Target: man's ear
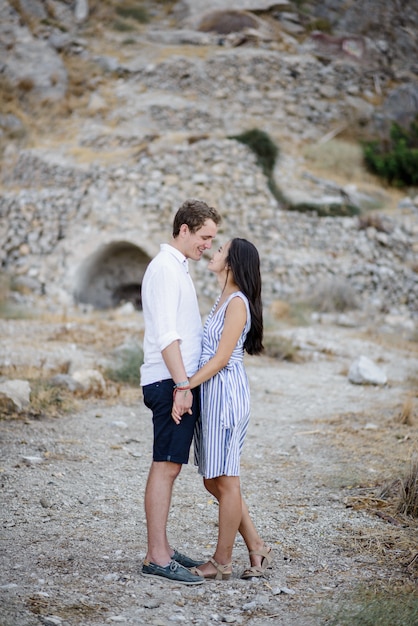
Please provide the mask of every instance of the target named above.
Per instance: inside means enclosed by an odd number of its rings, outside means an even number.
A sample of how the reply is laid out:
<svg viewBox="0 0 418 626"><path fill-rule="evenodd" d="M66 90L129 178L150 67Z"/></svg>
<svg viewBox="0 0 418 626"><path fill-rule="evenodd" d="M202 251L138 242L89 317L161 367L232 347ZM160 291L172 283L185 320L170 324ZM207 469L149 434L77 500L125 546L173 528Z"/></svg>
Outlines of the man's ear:
<svg viewBox="0 0 418 626"><path fill-rule="evenodd" d="M180 235L184 236L188 234L189 232L189 228L187 224L182 224L180 227L179 231Z"/></svg>

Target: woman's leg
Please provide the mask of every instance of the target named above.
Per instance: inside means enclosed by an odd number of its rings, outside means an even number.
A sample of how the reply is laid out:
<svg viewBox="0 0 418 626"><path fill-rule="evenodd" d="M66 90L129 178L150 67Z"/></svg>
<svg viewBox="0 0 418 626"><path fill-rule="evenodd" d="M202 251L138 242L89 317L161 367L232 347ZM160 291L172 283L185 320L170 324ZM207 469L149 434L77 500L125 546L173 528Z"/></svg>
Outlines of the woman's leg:
<svg viewBox="0 0 418 626"><path fill-rule="evenodd" d="M219 504L219 518L218 539L216 549L213 557L215 561L221 565L231 564L233 547L240 523L242 515L241 502L240 481L238 476L221 476L211 479L204 479L205 486L210 493L215 496ZM215 566L210 562L198 567L203 574L212 574L215 570Z"/></svg>
<svg viewBox="0 0 418 626"><path fill-rule="evenodd" d="M259 535L250 516L246 502L242 498L242 516L239 531L243 538L249 552L257 552L266 547L266 545L263 540ZM252 566L261 566L263 558L263 556L256 554L250 554L250 561Z"/></svg>
<svg viewBox="0 0 418 626"><path fill-rule="evenodd" d="M249 552L252 551L256 551L256 552L265 547L265 543L259 535L249 514L247 505L243 498L241 498L241 517L238 529L238 531L243 538ZM204 486L219 502L220 494L218 486L217 479L204 479ZM259 555L252 554L250 557L251 566L260 566L262 561L263 557Z"/></svg>

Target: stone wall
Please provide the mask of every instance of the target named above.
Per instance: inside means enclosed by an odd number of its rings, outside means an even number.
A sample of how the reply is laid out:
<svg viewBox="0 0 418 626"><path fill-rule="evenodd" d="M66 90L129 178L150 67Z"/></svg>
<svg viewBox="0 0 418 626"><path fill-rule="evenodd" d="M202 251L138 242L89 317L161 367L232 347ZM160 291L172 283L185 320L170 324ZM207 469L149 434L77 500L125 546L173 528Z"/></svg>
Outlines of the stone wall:
<svg viewBox="0 0 418 626"><path fill-rule="evenodd" d="M143 155L135 165L104 169L99 167L73 168L51 165L34 153L24 152L9 170L9 188L12 181L21 188L15 192L9 191L0 198L0 253L3 267L16 276L30 279L32 287L64 304L76 301L89 302L97 306L117 304L117 293L126 294L140 284L147 263L158 251L160 243L169 239L172 218L179 205L188 197L197 197L218 208L224 217L218 241L241 235L253 241L261 253L264 287L264 300L267 306L275 299L292 299L301 294L314 293L323 283L344 282L356 292L362 305L389 311L406 308L412 315L418 311L418 275L414 266L418 249L416 219L407 213L395 220L384 218L384 230L371 226L359 229L359 218L324 218L282 210L269 192L266 181L251 152L241 144L230 140L203 140L190 144L185 143L155 156ZM205 262L191 264L204 309L218 291L214 279L207 271Z"/></svg>

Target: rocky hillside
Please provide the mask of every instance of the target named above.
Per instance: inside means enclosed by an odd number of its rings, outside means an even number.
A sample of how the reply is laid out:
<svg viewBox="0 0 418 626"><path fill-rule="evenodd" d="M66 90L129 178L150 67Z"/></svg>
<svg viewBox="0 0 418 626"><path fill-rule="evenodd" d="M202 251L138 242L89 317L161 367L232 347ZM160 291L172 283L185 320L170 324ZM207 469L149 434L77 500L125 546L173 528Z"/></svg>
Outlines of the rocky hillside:
<svg viewBox="0 0 418 626"><path fill-rule="evenodd" d="M136 303L145 265L169 234L170 217L185 197L199 197L218 207L224 217L222 237L240 235L253 239L262 254L266 304L278 299L315 298L321 290L349 294L344 305L361 306L409 318L418 310L418 198L414 190L395 191L384 187L363 169L359 139L381 133L391 120L408 123L418 111L416 28L418 12L411 3L367 1L361 5L337 1L318 3L233 0L225 12L220 2L123 2L0 0L1 105L1 143L0 252L2 265L27 300L41 293L60 306L80 301L103 309L127 299ZM264 132L279 146L279 156L269 182L249 147L230 138L255 127ZM355 206L361 216L320 217L323 208ZM203 266L194 268L200 293L214 297ZM288 208L307 205L311 211L303 215Z"/></svg>

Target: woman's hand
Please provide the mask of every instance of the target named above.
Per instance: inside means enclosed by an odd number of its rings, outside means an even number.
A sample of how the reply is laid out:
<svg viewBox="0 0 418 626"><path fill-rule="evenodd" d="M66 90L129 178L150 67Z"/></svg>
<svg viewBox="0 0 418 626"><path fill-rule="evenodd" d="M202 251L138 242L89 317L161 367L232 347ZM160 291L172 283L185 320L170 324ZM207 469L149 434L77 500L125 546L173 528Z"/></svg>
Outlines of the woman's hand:
<svg viewBox="0 0 418 626"><path fill-rule="evenodd" d="M182 390L176 390L175 388L173 395L173 404L172 411L171 415L176 424L180 424L183 415L186 413L192 414L192 410L193 396L190 389Z"/></svg>

